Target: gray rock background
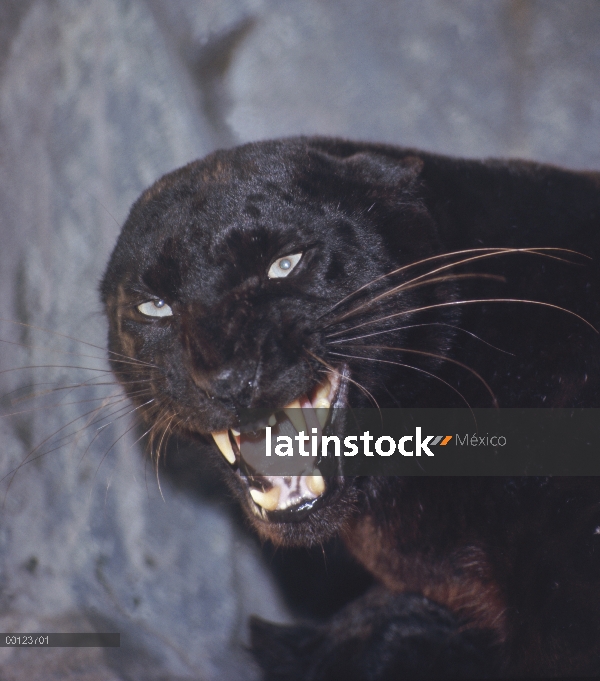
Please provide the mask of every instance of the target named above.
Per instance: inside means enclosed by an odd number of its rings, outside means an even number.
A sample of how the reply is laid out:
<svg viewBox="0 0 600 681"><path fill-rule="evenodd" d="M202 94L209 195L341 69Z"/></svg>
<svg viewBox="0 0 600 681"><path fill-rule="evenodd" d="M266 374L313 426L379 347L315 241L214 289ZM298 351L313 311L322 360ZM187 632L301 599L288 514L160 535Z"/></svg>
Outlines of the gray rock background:
<svg viewBox="0 0 600 681"><path fill-rule="evenodd" d="M0 370L3 417L0 421L0 631L121 631L121 649L0 649L1 679L48 680L258 679L260 675L244 648L247 617L253 613L282 622L290 617L257 544L224 497L211 491L211 477L197 495L164 479L161 497L152 466L143 456L129 408L110 381L103 358L105 326L95 289L130 204L140 191L164 173L218 147L275 136L318 133L361 138L468 156L518 156L580 168L600 168L600 6L596 0L378 0L75 0L2 0L0 7L0 285L2 293ZM81 386L23 401L27 392Z"/></svg>

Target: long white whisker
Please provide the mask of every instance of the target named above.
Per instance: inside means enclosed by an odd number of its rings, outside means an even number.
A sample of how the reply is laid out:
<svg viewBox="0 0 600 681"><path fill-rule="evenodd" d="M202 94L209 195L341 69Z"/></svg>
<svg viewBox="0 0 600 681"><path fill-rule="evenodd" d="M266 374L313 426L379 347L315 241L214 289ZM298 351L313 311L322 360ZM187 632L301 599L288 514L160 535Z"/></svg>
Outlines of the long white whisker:
<svg viewBox="0 0 600 681"><path fill-rule="evenodd" d="M129 412L120 415L115 419L97 428L95 433L92 439L84 451L81 457L80 464L96 439L105 428L121 418L142 408L153 402L156 398L152 398L143 404L130 410ZM120 411L124 411L130 404L125 407L122 407L112 414L104 415L101 420L109 417ZM83 433L92 423L88 423L81 430Z"/></svg>
<svg viewBox="0 0 600 681"><path fill-rule="evenodd" d="M139 383L151 382L151 379L143 379L135 381L124 382L120 382L116 380L111 381L93 382L103 377L93 376L76 384L71 384L66 386L62 385L57 386L56 382L46 382L38 384L34 384L26 387L46 385L52 385L55 387L36 393L32 393L23 396L15 400L10 400L12 405L25 401L68 390L67 395L74 390L81 388L95 387L105 385L131 385ZM10 398L10 395L21 390L27 386L21 386L11 391L3 396L3 399Z"/></svg>
<svg viewBox="0 0 600 681"><path fill-rule="evenodd" d="M103 369L72 365L25 365L27 366L17 367L0 371L0 375L17 371L37 369L70 369L86 371L91 371L99 373L108 374L112 373L110 369Z"/></svg>
<svg viewBox="0 0 600 681"><path fill-rule="evenodd" d="M49 405L44 405L0 415L0 418L5 418L29 413L33 413L44 410L53 409L65 406L69 406L83 404L87 404L100 401L123 397L123 393L119 393L111 395L67 402L60 401ZM127 395L131 398L134 394L138 396L149 391L140 391Z"/></svg>
<svg viewBox="0 0 600 681"><path fill-rule="evenodd" d="M355 385L376 405L377 409L381 409L373 395L363 386L353 379L347 376L343 376L339 371L329 364L309 351L305 350L308 354L342 379L347 380ZM335 354L334 352L329 354Z"/></svg>
<svg viewBox="0 0 600 681"><path fill-rule="evenodd" d="M506 253L517 253L521 252L547 256L547 257L563 261L566 260L546 253L555 251L577 255L591 260L590 256L584 254L570 249L550 247L546 247L522 249L502 248L498 247L494 248L489 248L481 248L467 249L439 254L417 261L410 263L385 274L379 276L363 285L339 301L320 317L330 313L349 299L370 286L385 278L390 277L423 264L455 256L460 256L469 253L483 253L490 257ZM448 266L455 266L455 262Z"/></svg>
<svg viewBox="0 0 600 681"><path fill-rule="evenodd" d="M96 345L59 332L41 327L5 318L0 318L0 322L4 322L32 329L67 339L100 350L116 357L121 357L149 367L158 368L153 364L113 351L107 350L101 346Z"/></svg>
<svg viewBox="0 0 600 681"><path fill-rule="evenodd" d="M133 423L129 428L116 439L102 457L101 461L99 462L98 466L94 475L94 480L102 464L110 452L117 444L120 440L128 434L131 430L135 428L137 424ZM129 411L125 414L121 415L119 418L125 417L152 402L154 398L144 404L134 408Z"/></svg>
<svg viewBox="0 0 600 681"><path fill-rule="evenodd" d="M594 326L583 317L572 311L557 305L540 301L523 299L501 298L491 298L489 299L477 299L454 301L450 301L406 310L395 313L373 320L369 320L348 329L331 334L330 337L334 337L365 326L401 316L412 314L428 310L470 304L501 303L513 303L528 304L540 306L558 310L575 317L581 321L595 332L600 333Z"/></svg>
<svg viewBox="0 0 600 681"><path fill-rule="evenodd" d="M17 466L0 478L0 482L4 481L7 477L11 476L5 494L3 504L5 503L7 494L18 471L26 465L50 453L63 446L68 437L72 437L81 431L79 428L75 433L68 433L60 438L54 443L54 447L49 451L43 451L36 456L32 456L35 452L39 451L59 433L75 423L82 418L92 414L92 420L100 412L104 409L106 405L102 405L84 414L77 417L61 427L48 436L31 450ZM124 397L110 405L115 406L128 398ZM111 414L100 417L99 421L106 418ZM91 425L89 421L85 428Z"/></svg>
<svg viewBox="0 0 600 681"><path fill-rule="evenodd" d="M361 340L375 336L399 331L432 326L442 326L458 330L469 335L479 341L498 351L508 355L515 356L514 353L501 349L466 329L450 324L442 322L429 322L431 323L412 324L374 332L356 337L338 339L333 341L328 341L328 345L335 344L345 343L349 341ZM328 339L330 336L326 336Z"/></svg>
<svg viewBox="0 0 600 681"><path fill-rule="evenodd" d="M39 350L49 354L78 357L95 360L101 362L106 363L107 359L105 355L101 357L87 354L62 350L54 349L42 346L23 343L16 341L11 341L6 339L0 338L0 343L17 346L17 347L35 350ZM137 366L146 367L146 364L134 358L124 359L118 359L114 358L110 361Z"/></svg>
<svg viewBox="0 0 600 681"><path fill-rule="evenodd" d="M170 431L173 419L177 416L177 412L171 416L171 418L168 423L163 432L163 434L157 450L157 454L155 464L155 470L158 489L162 499L166 503L162 490L159 474L159 463L161 452L161 447L166 434L168 439L170 436L169 430Z"/></svg>
<svg viewBox="0 0 600 681"><path fill-rule="evenodd" d="M476 377L483 385L491 396L495 407L498 406L497 400L491 388L479 373L467 365L450 357L431 352L413 349L397 347L365 345L364 344L354 345L349 344L348 347L355 347L371 349L377 349L389 351L394 351L405 352L435 358L458 366L466 370Z"/></svg>
<svg viewBox="0 0 600 681"><path fill-rule="evenodd" d="M355 359L383 363L408 368L429 376L443 383L456 393L465 403L472 413L473 413L471 406L463 395L453 386L444 380L432 373L417 367L403 363L375 358L364 357L332 352L330 354L351 359Z"/></svg>

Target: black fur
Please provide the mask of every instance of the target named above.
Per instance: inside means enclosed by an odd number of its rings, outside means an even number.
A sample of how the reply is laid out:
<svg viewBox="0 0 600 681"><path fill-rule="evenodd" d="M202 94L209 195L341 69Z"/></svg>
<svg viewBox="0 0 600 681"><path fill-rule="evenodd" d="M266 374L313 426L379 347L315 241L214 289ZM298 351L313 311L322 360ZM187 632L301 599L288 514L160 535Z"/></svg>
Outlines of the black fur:
<svg viewBox="0 0 600 681"><path fill-rule="evenodd" d="M599 267L600 176L517 161L472 161L452 159L399 148L321 138L298 138L253 144L217 153L163 177L135 202L104 275L102 293L110 322L109 344L114 371L138 405L154 429L197 438L238 425L243 408L278 410L319 383L327 366L348 372L346 405L415 406L600 407L599 347L600 309ZM597 479L404 478L348 479L340 468L321 505L300 522L270 522L254 514L247 488L213 447L212 455L259 533L281 545L314 545L340 533L352 554L388 589L348 607L324 629L279 632L257 623L254 644L270 679L393 679L401 675L600 674L600 484ZM300 263L287 279L268 279L267 269L276 258L302 252ZM160 298L173 307L173 317L149 319L136 310L139 304ZM481 249L569 249L522 252L471 251Z"/></svg>
<svg viewBox="0 0 600 681"><path fill-rule="evenodd" d="M492 677L498 665L498 651L489 632L473 629L461 631L460 622L446 609L421 596L406 594L391 596L381 589L375 590L347 606L325 626L278 626L253 618L252 623L252 643L257 659L267 671L264 681L319 681L326 678L341 681L395 681L401 678L440 678L447 679Z"/></svg>

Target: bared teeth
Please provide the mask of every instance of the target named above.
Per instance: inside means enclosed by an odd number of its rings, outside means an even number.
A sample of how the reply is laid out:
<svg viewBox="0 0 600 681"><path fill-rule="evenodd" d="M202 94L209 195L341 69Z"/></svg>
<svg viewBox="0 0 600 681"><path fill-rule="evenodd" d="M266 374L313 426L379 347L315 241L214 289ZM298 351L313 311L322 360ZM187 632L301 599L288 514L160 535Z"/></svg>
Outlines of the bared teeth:
<svg viewBox="0 0 600 681"><path fill-rule="evenodd" d="M235 464L236 459L229 437L228 431L221 431L217 432L213 432L212 436L217 446L225 458L231 465Z"/></svg>
<svg viewBox="0 0 600 681"><path fill-rule="evenodd" d="M298 433L302 431L306 433L308 429L305 422L304 416L302 412L300 400L297 399L286 406L284 409L285 414L291 422Z"/></svg>
<svg viewBox="0 0 600 681"><path fill-rule="evenodd" d="M318 403L313 406L316 411L317 418L322 429L324 428L328 420L328 411L331 405L325 401L321 404Z"/></svg>
<svg viewBox="0 0 600 681"><path fill-rule="evenodd" d="M280 496L280 490L276 485L267 492L262 492L255 489L250 489L250 494L254 502L259 506L268 511L272 511L277 508Z"/></svg>
<svg viewBox="0 0 600 681"><path fill-rule="evenodd" d="M328 420L329 415L330 403L326 398L318 398L312 403L313 409L315 409L317 418L322 428L324 428Z"/></svg>
<svg viewBox="0 0 600 681"><path fill-rule="evenodd" d="M321 495L325 490L325 483L324 479L319 471L315 470L310 476L306 476L306 485L311 492L317 497Z"/></svg>
<svg viewBox="0 0 600 681"><path fill-rule="evenodd" d="M329 398L331 390L331 385L328 380L326 380L319 385L313 397L312 404L313 409L317 410L317 418L322 428L324 427L327 422L331 403Z"/></svg>
<svg viewBox="0 0 600 681"><path fill-rule="evenodd" d="M326 378L318 387L314 395L312 403L314 408L316 402L321 401L327 402L327 406L330 406L329 396L331 389L331 384Z"/></svg>
<svg viewBox="0 0 600 681"><path fill-rule="evenodd" d="M235 442L238 448L238 450L240 450L241 444L241 436L240 432L234 429L230 429Z"/></svg>

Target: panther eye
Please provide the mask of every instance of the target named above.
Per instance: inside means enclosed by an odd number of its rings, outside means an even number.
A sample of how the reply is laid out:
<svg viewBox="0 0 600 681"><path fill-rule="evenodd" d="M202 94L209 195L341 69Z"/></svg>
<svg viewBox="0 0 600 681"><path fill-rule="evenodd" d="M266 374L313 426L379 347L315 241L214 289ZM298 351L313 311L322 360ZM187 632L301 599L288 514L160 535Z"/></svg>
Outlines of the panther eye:
<svg viewBox="0 0 600 681"><path fill-rule="evenodd" d="M302 256L302 252L297 254L289 255L280 258L272 263L268 271L268 278L280 278L287 277L289 273L293 270L300 260Z"/></svg>
<svg viewBox="0 0 600 681"><path fill-rule="evenodd" d="M142 313L143 315L151 317L165 317L172 316L173 312L170 306L163 300L158 300L154 301L148 301L137 306L138 311Z"/></svg>

